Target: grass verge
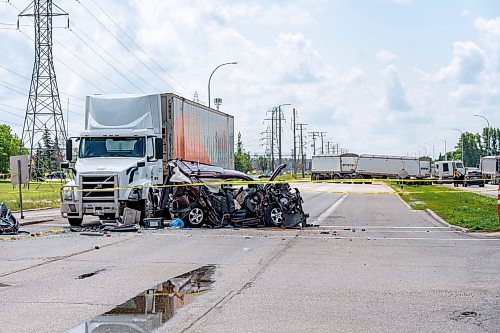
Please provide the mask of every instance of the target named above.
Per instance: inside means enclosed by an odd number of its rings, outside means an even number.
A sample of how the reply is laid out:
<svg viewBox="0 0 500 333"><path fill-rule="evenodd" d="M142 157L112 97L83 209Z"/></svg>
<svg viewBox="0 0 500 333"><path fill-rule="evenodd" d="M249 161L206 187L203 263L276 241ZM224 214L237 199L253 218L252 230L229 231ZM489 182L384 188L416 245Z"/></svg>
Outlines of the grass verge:
<svg viewBox="0 0 500 333"><path fill-rule="evenodd" d="M451 224L472 230L491 231L500 231L500 223L498 222L497 207L497 200L492 198L473 193L442 186L433 186L429 185L423 186L390 184L399 195L406 202L413 208L419 210L430 209L442 218Z"/></svg>
<svg viewBox="0 0 500 333"><path fill-rule="evenodd" d="M52 208L59 207L60 198L59 196L59 192L61 184L58 182L45 182L41 183L36 183L30 184L30 188L23 187L22 191L23 199L23 209L48 208ZM17 211L20 209L19 202L19 190L17 186L14 187L9 181L0 181L0 203L2 202L6 204L8 208L13 211Z"/></svg>

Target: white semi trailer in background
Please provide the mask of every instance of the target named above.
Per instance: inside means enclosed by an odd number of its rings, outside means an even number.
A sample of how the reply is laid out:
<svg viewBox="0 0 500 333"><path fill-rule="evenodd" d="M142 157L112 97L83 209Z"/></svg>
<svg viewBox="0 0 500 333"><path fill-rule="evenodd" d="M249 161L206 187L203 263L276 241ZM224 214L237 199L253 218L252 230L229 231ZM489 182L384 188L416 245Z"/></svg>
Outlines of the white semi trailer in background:
<svg viewBox="0 0 500 333"><path fill-rule="evenodd" d="M363 155L359 155L355 172L352 176L354 178L413 178L422 179L430 176L430 159L426 157L394 156L361 154Z"/></svg>
<svg viewBox="0 0 500 333"><path fill-rule="evenodd" d="M350 178L350 175L354 173L356 168L357 160L359 155L350 153L344 153L346 154L334 155L317 155L312 157L312 171L311 178L312 180L333 179Z"/></svg>
<svg viewBox="0 0 500 333"><path fill-rule="evenodd" d="M426 157L420 157L377 155L363 154L359 155L350 153L349 154L333 155L323 155L313 156L312 161L312 173L311 178L314 180L348 178L364 179L381 178L415 178L419 179L428 178L431 172L430 163L430 159Z"/></svg>
<svg viewBox="0 0 500 333"><path fill-rule="evenodd" d="M500 178L500 156L485 156L480 159L479 168L479 170L485 178L490 179L492 183L497 183Z"/></svg>
<svg viewBox="0 0 500 333"><path fill-rule="evenodd" d="M73 140L67 140L66 156L69 161L62 163L62 167L71 168L75 178L62 187L61 202L61 214L74 226L80 225L84 215L94 215L104 218L116 218L122 215L125 206L141 211L143 217L152 217L160 199L160 189L153 186L163 184L168 160L175 158L210 164L230 169L234 169L234 120L232 116L191 101L171 93L144 95L102 95L86 96L85 129L78 138L72 138L79 146L74 160Z"/></svg>

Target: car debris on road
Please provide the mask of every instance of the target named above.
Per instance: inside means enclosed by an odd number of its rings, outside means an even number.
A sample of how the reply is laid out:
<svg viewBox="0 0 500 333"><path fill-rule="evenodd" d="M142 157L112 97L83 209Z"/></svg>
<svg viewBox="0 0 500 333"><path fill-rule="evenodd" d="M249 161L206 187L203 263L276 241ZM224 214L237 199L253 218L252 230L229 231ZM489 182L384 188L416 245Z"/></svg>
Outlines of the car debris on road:
<svg viewBox="0 0 500 333"><path fill-rule="evenodd" d="M164 188L160 208L174 217L179 217L191 226L198 227L207 224L213 227L222 227L227 225L238 226L257 226L261 225L287 228L299 226L305 227L309 214L304 213L302 206L303 200L298 189L291 190L288 183L272 183L285 167L285 164L280 165L271 176L267 184L255 184L235 185L234 182L247 182L256 181L252 177L240 172L204 164L180 160L173 160L168 163L168 173L164 185L176 185Z"/></svg>

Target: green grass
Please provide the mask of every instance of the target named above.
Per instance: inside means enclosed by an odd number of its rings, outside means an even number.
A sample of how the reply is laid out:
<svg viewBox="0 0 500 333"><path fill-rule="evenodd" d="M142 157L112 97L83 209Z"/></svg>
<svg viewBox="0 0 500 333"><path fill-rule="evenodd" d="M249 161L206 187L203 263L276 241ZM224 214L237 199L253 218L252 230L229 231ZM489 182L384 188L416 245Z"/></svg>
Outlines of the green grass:
<svg viewBox="0 0 500 333"><path fill-rule="evenodd" d="M497 212L497 200L492 198L469 192L441 186L432 186L398 185L391 183L391 185L398 193L402 199L415 209L419 210L430 209L445 220L451 224L472 230L491 231L500 231L500 225Z"/></svg>
<svg viewBox="0 0 500 333"><path fill-rule="evenodd" d="M45 208L49 208L59 207L60 198L59 193L61 184L58 182L44 182L42 183L36 183L30 184L30 188L23 187L22 191L23 199L23 209ZM0 203L4 202L11 211L19 211L19 189L16 185L15 187L8 181L0 181Z"/></svg>

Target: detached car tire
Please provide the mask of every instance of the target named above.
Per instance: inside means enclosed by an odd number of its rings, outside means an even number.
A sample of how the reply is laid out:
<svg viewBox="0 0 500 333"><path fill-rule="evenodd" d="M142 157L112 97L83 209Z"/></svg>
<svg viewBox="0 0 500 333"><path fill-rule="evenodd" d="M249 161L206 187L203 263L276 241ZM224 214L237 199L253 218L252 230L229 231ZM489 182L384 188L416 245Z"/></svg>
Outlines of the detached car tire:
<svg viewBox="0 0 500 333"><path fill-rule="evenodd" d="M265 224L269 226L274 226L278 227L282 225L283 219L283 214L282 210L278 205L274 204L273 205L269 205L265 210L264 219Z"/></svg>
<svg viewBox="0 0 500 333"><path fill-rule="evenodd" d="M80 226L82 224L83 220L82 218L68 218L68 223L72 226Z"/></svg>
<svg viewBox="0 0 500 333"><path fill-rule="evenodd" d="M205 219L205 215L203 211L200 207L196 206L192 208L188 211L188 212L183 219L184 222L194 227L199 227L203 224Z"/></svg>

